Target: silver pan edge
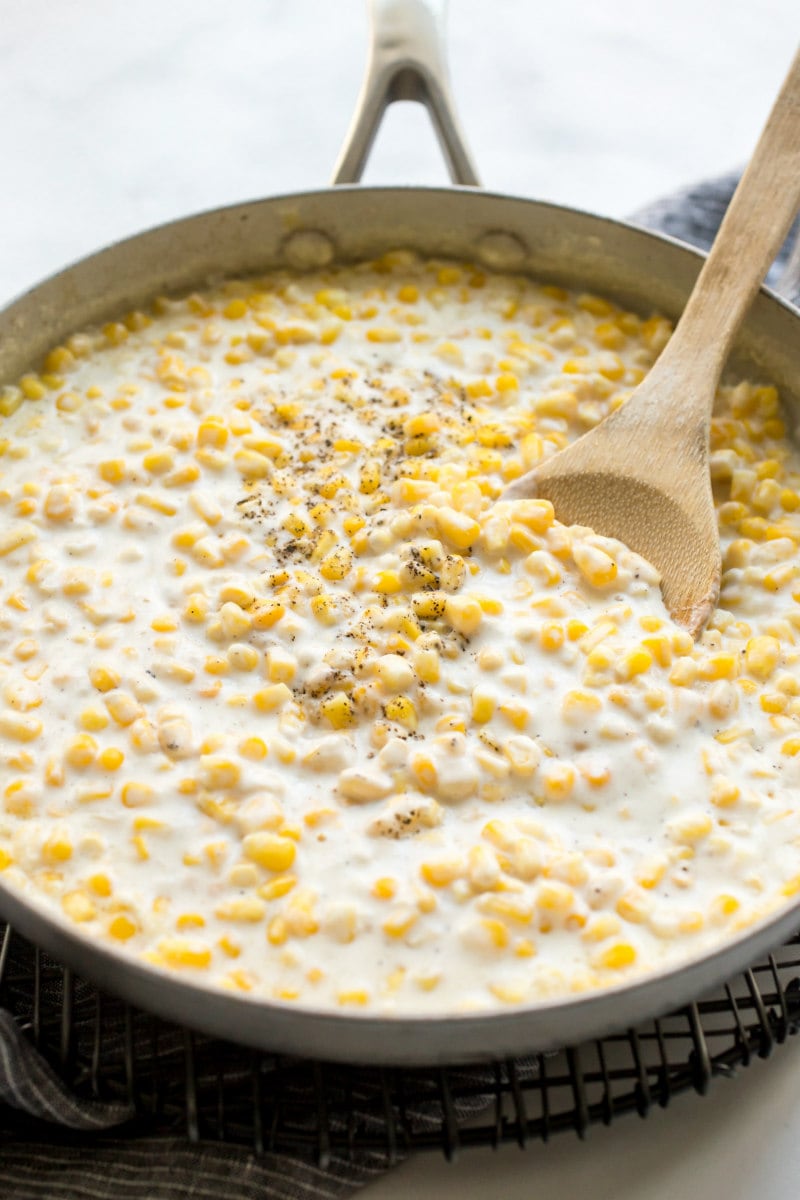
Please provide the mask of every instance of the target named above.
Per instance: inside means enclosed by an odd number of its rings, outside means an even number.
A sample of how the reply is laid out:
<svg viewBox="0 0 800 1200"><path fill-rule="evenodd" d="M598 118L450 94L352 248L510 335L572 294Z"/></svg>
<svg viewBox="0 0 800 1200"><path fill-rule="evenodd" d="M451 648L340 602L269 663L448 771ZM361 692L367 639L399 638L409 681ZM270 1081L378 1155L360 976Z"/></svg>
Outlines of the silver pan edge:
<svg viewBox="0 0 800 1200"><path fill-rule="evenodd" d="M656 310L675 317L681 310L703 261L700 253L669 238L572 209L468 189L341 187L242 204L201 214L160 227L102 250L38 285L0 313L0 382L10 382L39 362L46 351L70 333L147 302L155 295L186 292L225 276L284 268L295 270L375 257L387 249L408 246L425 256L456 258L606 295L642 314ZM27 937L101 987L167 1019L259 1048L343 1061L409 1065L471 1061L545 1050L617 1031L697 999L786 938L800 925L800 898L709 953L611 989L507 1011L437 1017L344 1015L258 1000L211 989L144 964L80 933L36 898L13 891L0 879L0 914ZM800 312L763 288L739 336L732 368L775 382L792 413L800 403Z"/></svg>

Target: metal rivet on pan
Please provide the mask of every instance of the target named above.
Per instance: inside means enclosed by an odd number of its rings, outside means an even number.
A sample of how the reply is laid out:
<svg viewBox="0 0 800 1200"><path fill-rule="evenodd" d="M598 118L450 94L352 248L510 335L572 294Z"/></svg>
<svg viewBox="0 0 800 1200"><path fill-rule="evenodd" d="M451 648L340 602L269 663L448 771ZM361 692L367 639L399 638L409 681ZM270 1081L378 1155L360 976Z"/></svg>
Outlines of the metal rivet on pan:
<svg viewBox="0 0 800 1200"><path fill-rule="evenodd" d="M298 269L306 269L323 267L332 261L335 251L334 243L328 235L318 230L298 230L287 237L283 244L284 256L289 265Z"/></svg>
<svg viewBox="0 0 800 1200"><path fill-rule="evenodd" d="M479 238L476 246L477 256L484 265L497 270L507 270L520 267L526 259L528 251L524 242L516 235L500 231L488 231Z"/></svg>

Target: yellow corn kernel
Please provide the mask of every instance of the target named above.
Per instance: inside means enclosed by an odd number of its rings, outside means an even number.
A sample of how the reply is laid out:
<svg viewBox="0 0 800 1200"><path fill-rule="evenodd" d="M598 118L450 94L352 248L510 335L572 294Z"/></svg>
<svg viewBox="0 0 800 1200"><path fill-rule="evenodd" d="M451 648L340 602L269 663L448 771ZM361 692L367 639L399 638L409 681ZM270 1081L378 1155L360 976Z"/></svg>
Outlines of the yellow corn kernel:
<svg viewBox="0 0 800 1200"><path fill-rule="evenodd" d="M486 398L492 395L492 389L486 378L482 378L468 382L465 386L465 390L468 396L472 399Z"/></svg>
<svg viewBox="0 0 800 1200"><path fill-rule="evenodd" d="M602 707L602 700L594 693L577 690L571 690L565 694L562 704L562 716L571 723L581 721L600 711Z"/></svg>
<svg viewBox="0 0 800 1200"><path fill-rule="evenodd" d="M336 598L332 595L328 594L313 596L310 607L313 614L318 621L323 625L332 626L338 623L340 611Z"/></svg>
<svg viewBox="0 0 800 1200"><path fill-rule="evenodd" d="M448 596L445 605L445 617L453 629L467 638L475 633L480 626L483 618L483 611L478 601L470 596Z"/></svg>
<svg viewBox="0 0 800 1200"><path fill-rule="evenodd" d="M379 899L386 900L393 899L396 894L397 888L396 880L390 877L380 877L374 883L372 889L372 895Z"/></svg>
<svg viewBox="0 0 800 1200"><path fill-rule="evenodd" d="M369 993L363 989L352 989L354 990L340 991L337 995L337 1001L340 1006L356 1006L361 1007L366 1006L369 1002ZM368 331L372 333L378 331Z"/></svg>
<svg viewBox="0 0 800 1200"><path fill-rule="evenodd" d="M476 723L484 724L491 720L494 714L496 705L496 699L493 693L478 685L472 692L472 718Z"/></svg>
<svg viewBox="0 0 800 1200"><path fill-rule="evenodd" d="M604 589L613 585L617 578L618 570L617 564L611 556L604 551L594 546L577 543L573 548L573 557L576 565L583 579L591 586L598 589Z"/></svg>
<svg viewBox="0 0 800 1200"><path fill-rule="evenodd" d="M488 615L501 615L504 610L504 606L501 600L497 597L482 595L475 595L474 597L479 604L483 612Z"/></svg>
<svg viewBox="0 0 800 1200"><path fill-rule="evenodd" d="M396 654L383 655L375 662L374 671L376 679L380 682L384 691L398 693L411 686L414 680L414 672L409 662L404 658Z"/></svg>
<svg viewBox="0 0 800 1200"><path fill-rule="evenodd" d="M515 728L521 731L526 728L530 719L530 711L523 705L514 703L504 704L499 706L499 711L506 720Z"/></svg>
<svg viewBox="0 0 800 1200"><path fill-rule="evenodd" d="M396 722L413 732L417 729L418 721L416 709L410 698L403 695L399 695L392 698L384 707L384 713L387 720Z"/></svg>
<svg viewBox="0 0 800 1200"><path fill-rule="evenodd" d="M206 619L209 609L209 601L205 596L199 593L193 593L188 597L182 613L184 619L194 623L201 623Z"/></svg>
<svg viewBox="0 0 800 1200"><path fill-rule="evenodd" d="M615 906L617 914L624 920L630 923L640 924L646 919L650 911L651 899L640 894L635 890L630 890L619 897Z"/></svg>
<svg viewBox="0 0 800 1200"><path fill-rule="evenodd" d="M160 475L164 474L173 468L175 461L175 456L173 451L167 447L159 450L154 450L144 455L142 460L142 464L149 473L156 475Z"/></svg>
<svg viewBox="0 0 800 1200"><path fill-rule="evenodd" d="M758 636L748 639L745 650L745 666L748 673L763 681L769 678L780 661L781 655L780 643L776 638L768 636Z"/></svg>
<svg viewBox="0 0 800 1200"><path fill-rule="evenodd" d="M442 426L439 416L434 412L428 411L411 416L404 421L403 430L406 436L410 437L430 434L438 432Z"/></svg>
<svg viewBox="0 0 800 1200"><path fill-rule="evenodd" d="M87 734L80 734L68 744L64 754L65 761L72 767L80 770L89 767L94 763L97 753L97 744L93 738Z"/></svg>
<svg viewBox="0 0 800 1200"><path fill-rule="evenodd" d="M43 844L41 853L43 861L52 865L65 862L71 859L73 852L72 844L66 834L55 834Z"/></svg>
<svg viewBox="0 0 800 1200"><path fill-rule="evenodd" d="M46 357L44 363L45 369L48 373L57 375L70 370L75 364L75 357L71 350L65 346L57 346L50 351Z"/></svg>
<svg viewBox="0 0 800 1200"><path fill-rule="evenodd" d="M96 916L97 910L95 906L84 892L77 890L65 894L62 899L62 907L67 916L73 920L80 923L91 920Z"/></svg>
<svg viewBox="0 0 800 1200"><path fill-rule="evenodd" d="M25 742L33 741L40 736L43 728L42 722L27 714L23 713L5 711L0 714L0 735L4 736L16 741Z"/></svg>
<svg viewBox="0 0 800 1200"><path fill-rule="evenodd" d="M334 729L341 729L346 728L354 724L356 718L355 707L351 698L344 691L339 691L324 700L321 705L321 713L329 722Z"/></svg>
<svg viewBox="0 0 800 1200"><path fill-rule="evenodd" d="M655 634L642 640L642 646L649 651L654 661L660 666L665 667L670 666L672 662L673 652L671 640L666 634Z"/></svg>
<svg viewBox="0 0 800 1200"><path fill-rule="evenodd" d="M232 321L240 319L246 315L248 311L248 307L246 301L241 298L236 298L229 301L222 311L225 318Z"/></svg>
<svg viewBox="0 0 800 1200"><path fill-rule="evenodd" d="M430 684L438 682L440 677L440 660L438 652L432 648L414 650L413 658L414 668L420 681Z"/></svg>
<svg viewBox="0 0 800 1200"><path fill-rule="evenodd" d="M135 836L131 838L131 842L136 852L139 859L146 862L150 857L149 851L143 837L139 836Z"/></svg>
<svg viewBox="0 0 800 1200"><path fill-rule="evenodd" d="M291 512L283 519L283 528L295 538L299 538L308 537L313 531L312 527L299 513Z"/></svg>
<svg viewBox="0 0 800 1200"><path fill-rule="evenodd" d="M436 590L432 591L415 593L412 597L412 605L415 616L423 620L436 620L440 618L446 613L447 603L447 596L441 591Z"/></svg>
<svg viewBox="0 0 800 1200"><path fill-rule="evenodd" d="M507 393L519 390L519 382L517 376L511 372L500 373L496 378L495 383L496 390L500 393Z"/></svg>
<svg viewBox="0 0 800 1200"><path fill-rule="evenodd" d="M616 666L616 673L619 679L629 680L648 671L654 662L650 651L642 646L627 653Z"/></svg>
<svg viewBox="0 0 800 1200"><path fill-rule="evenodd" d="M634 875L635 882L641 887L650 890L654 889L661 881L665 873L667 864L664 858L653 858L642 863L637 869Z"/></svg>
<svg viewBox="0 0 800 1200"><path fill-rule="evenodd" d="M166 827L164 822L152 817L142 816L138 816L133 823L133 828L135 832L149 832L162 830Z"/></svg>
<svg viewBox="0 0 800 1200"><path fill-rule="evenodd" d="M237 786L241 776L241 768L239 764L221 755L209 754L202 754L201 759L201 766L207 787L214 789L228 790Z"/></svg>
<svg viewBox="0 0 800 1200"><path fill-rule="evenodd" d="M94 873L87 881L87 885L92 892L97 896L101 898L108 898L112 893L112 886L108 876L103 873Z"/></svg>
<svg viewBox="0 0 800 1200"><path fill-rule="evenodd" d="M503 922L495 918L482 918L478 924L483 936L491 946L497 949L503 949L508 946L510 939L508 928Z"/></svg>
<svg viewBox="0 0 800 1200"><path fill-rule="evenodd" d="M379 464L373 461L365 464L361 469L359 477L359 491L365 495L371 495L378 491L381 483L381 472Z"/></svg>
<svg viewBox="0 0 800 1200"><path fill-rule="evenodd" d="M4 556L35 540L39 534L34 525L23 522L13 525L0 533L0 556Z"/></svg>
<svg viewBox="0 0 800 1200"><path fill-rule="evenodd" d="M249 614L233 601L227 601L222 604L219 613L219 620L226 637L236 639L240 638L248 634L252 627L252 619Z"/></svg>
<svg viewBox="0 0 800 1200"><path fill-rule="evenodd" d="M177 937L162 939L158 944L157 948L158 954L165 964L174 968L186 967L198 969L203 969L210 965L212 957L212 951L201 943L187 939Z"/></svg>
<svg viewBox="0 0 800 1200"><path fill-rule="evenodd" d="M711 908L712 916L722 919L732 916L740 909L740 902L733 895L723 893L714 898Z"/></svg>
<svg viewBox="0 0 800 1200"><path fill-rule="evenodd" d="M241 948L232 938L227 935L223 935L219 940L217 944L222 951L229 957L234 959L239 957L241 953Z"/></svg>
<svg viewBox="0 0 800 1200"><path fill-rule="evenodd" d="M588 942L598 942L618 934L622 927L619 918L609 912L592 916L581 932L581 939Z"/></svg>
<svg viewBox="0 0 800 1200"><path fill-rule="evenodd" d="M705 838L713 830L713 823L711 817L704 813L697 812L676 818L668 822L667 831L672 838L679 843L691 844Z"/></svg>
<svg viewBox="0 0 800 1200"><path fill-rule="evenodd" d="M278 835L262 832L257 832L246 835L242 844L243 851L246 857L266 869L276 872L287 871L294 861L296 853L296 848L293 839Z"/></svg>
<svg viewBox="0 0 800 1200"><path fill-rule="evenodd" d="M256 669L260 662L260 656L258 651L252 646L239 643L234 643L228 649L227 656L231 666L238 670L247 671L252 671Z"/></svg>
<svg viewBox="0 0 800 1200"><path fill-rule="evenodd" d="M539 639L542 649L549 651L555 651L561 648L564 642L564 629L558 622L548 622L542 626L539 632Z"/></svg>
<svg viewBox="0 0 800 1200"><path fill-rule="evenodd" d="M9 386L4 386L0 388L0 415L8 417L12 416L20 407L26 397L24 395L21 389Z"/></svg>
<svg viewBox="0 0 800 1200"><path fill-rule="evenodd" d="M401 341L401 333L396 329L385 327L372 327L366 331L367 340L373 343L381 344L394 343Z"/></svg>
<svg viewBox="0 0 800 1200"><path fill-rule="evenodd" d="M362 517L350 516L344 519L342 524L345 534L351 538L364 528L366 522Z"/></svg>
<svg viewBox="0 0 800 1200"><path fill-rule="evenodd" d="M731 653L722 653L712 655L699 666L699 674L702 679L716 680L721 679L735 679L739 672L739 662L737 656Z"/></svg>
<svg viewBox="0 0 800 1200"><path fill-rule="evenodd" d="M121 913L113 918L109 925L108 930L111 937L121 941L127 941L138 932L138 926L132 918L125 914Z"/></svg>
<svg viewBox="0 0 800 1200"><path fill-rule="evenodd" d="M398 939L403 938L411 929L419 918L419 913L411 909L401 907L387 918L382 924L382 929L387 936Z"/></svg>
<svg viewBox="0 0 800 1200"><path fill-rule="evenodd" d="M289 875L284 875L273 878L259 888L259 895L266 900L272 900L280 898L289 893L296 885L297 881L295 876Z"/></svg>
<svg viewBox="0 0 800 1200"><path fill-rule="evenodd" d="M252 625L254 629L261 630L269 629L279 621L285 614L286 610L284 605L274 600L270 600L257 605L251 613Z"/></svg>
<svg viewBox="0 0 800 1200"><path fill-rule="evenodd" d="M105 704L113 720L122 727L126 727L130 725L136 720L144 715L144 709L129 695L123 691L110 691L105 694Z"/></svg>
<svg viewBox="0 0 800 1200"><path fill-rule="evenodd" d="M629 943L617 942L600 952L596 961L598 966L610 970L616 970L623 969L635 963L637 957L635 948Z"/></svg>
<svg viewBox="0 0 800 1200"><path fill-rule="evenodd" d="M231 869L228 876L228 881L232 887L243 889L256 887L260 878L258 870L253 862L235 864Z"/></svg>
<svg viewBox="0 0 800 1200"><path fill-rule="evenodd" d="M274 917L269 924L267 934L268 941L273 945L283 945L287 940L289 933L287 922L283 917Z"/></svg>
<svg viewBox="0 0 800 1200"><path fill-rule="evenodd" d="M690 657L682 657L676 661L670 673L669 678L670 683L677 687L689 687L696 679L698 670L697 665Z"/></svg>
<svg viewBox="0 0 800 1200"><path fill-rule="evenodd" d="M185 467L180 467L175 470L170 470L169 475L163 475L161 480L164 487L185 487L191 484L195 484L200 477L199 469L195 466L193 462L187 462ZM167 511L166 502L163 501L164 505L161 511Z"/></svg>
<svg viewBox="0 0 800 1200"><path fill-rule="evenodd" d="M180 931L184 931L190 929L204 928L206 924L205 918L200 914L196 913L186 913L181 915L175 920L176 928Z"/></svg>
<svg viewBox="0 0 800 1200"><path fill-rule="evenodd" d="M118 687L120 681L117 673L111 669L106 667L96 667L90 669L88 673L90 682L95 689L102 693L110 691Z"/></svg>
<svg viewBox="0 0 800 1200"><path fill-rule="evenodd" d="M353 560L352 550L345 546L339 546L324 557L320 563L319 568L320 575L330 581L340 581L346 578L351 569Z"/></svg>
<svg viewBox="0 0 800 1200"><path fill-rule="evenodd" d="M259 761L264 759L268 753L268 746L261 737L251 736L241 741L238 748L240 754L244 757L252 761Z"/></svg>
<svg viewBox="0 0 800 1200"><path fill-rule="evenodd" d="M542 774L542 786L545 799L552 801L562 801L570 795L574 787L577 777L577 773L574 767L568 763L554 763L544 766Z"/></svg>
<svg viewBox="0 0 800 1200"><path fill-rule="evenodd" d="M258 709L263 712L272 712L284 706L292 697L292 692L285 683L275 683L253 694L253 702Z"/></svg>
<svg viewBox="0 0 800 1200"><path fill-rule="evenodd" d="M54 522L68 521L72 519L75 513L73 491L65 485L55 485L49 489L43 507L45 515Z"/></svg>
<svg viewBox="0 0 800 1200"><path fill-rule="evenodd" d="M457 549L462 551L467 550L474 544L480 533L480 524L467 514L456 510L450 507L444 506L436 510L436 524L438 533L441 538Z"/></svg>
<svg viewBox="0 0 800 1200"><path fill-rule="evenodd" d="M265 903L262 899L252 896L242 896L232 898L215 908L215 916L220 919L249 923L260 922L266 916L267 908Z"/></svg>
<svg viewBox="0 0 800 1200"><path fill-rule="evenodd" d="M6 787L4 793L6 811L22 818L28 818L34 813L36 794L30 780L22 778L12 781ZM48 783L52 785L59 785L64 782L62 777L55 781L49 771L46 777Z"/></svg>
<svg viewBox="0 0 800 1200"><path fill-rule="evenodd" d="M33 374L29 374L22 377L19 382L19 387L26 399L38 400L43 398L46 393L46 389L42 382Z"/></svg>
<svg viewBox="0 0 800 1200"><path fill-rule="evenodd" d="M437 888L445 887L463 876L466 870L466 865L463 860L455 858L424 861L420 867L420 872L424 880L430 885Z"/></svg>
<svg viewBox="0 0 800 1200"><path fill-rule="evenodd" d="M397 572L392 570L384 570L377 573L372 585L372 589L379 594L388 595L396 594L403 589L403 585Z"/></svg>
<svg viewBox="0 0 800 1200"><path fill-rule="evenodd" d="M129 781L123 786L121 794L122 803L127 807L134 808L148 805L153 801L155 794L153 787L147 784L136 781Z"/></svg>

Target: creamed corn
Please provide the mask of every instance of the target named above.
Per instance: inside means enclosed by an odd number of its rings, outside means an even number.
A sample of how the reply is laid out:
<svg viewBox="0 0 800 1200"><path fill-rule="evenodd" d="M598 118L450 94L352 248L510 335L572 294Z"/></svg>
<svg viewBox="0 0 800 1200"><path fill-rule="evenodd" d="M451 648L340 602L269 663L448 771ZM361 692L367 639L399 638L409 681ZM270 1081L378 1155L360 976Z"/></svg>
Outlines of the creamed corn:
<svg viewBox="0 0 800 1200"><path fill-rule="evenodd" d="M558 522L548 501L500 499L504 486L623 404L670 337L667 320L623 312L607 300L397 252L363 266L229 283L179 300L166 300L54 347L38 371L0 392L0 867L4 880L99 938L157 966L290 1004L391 1012L491 1009L600 987L688 958L784 903L800 889L800 470L773 387L739 383L721 387L712 430L712 467L725 560L720 607L697 644L667 616L655 569L617 542Z"/></svg>

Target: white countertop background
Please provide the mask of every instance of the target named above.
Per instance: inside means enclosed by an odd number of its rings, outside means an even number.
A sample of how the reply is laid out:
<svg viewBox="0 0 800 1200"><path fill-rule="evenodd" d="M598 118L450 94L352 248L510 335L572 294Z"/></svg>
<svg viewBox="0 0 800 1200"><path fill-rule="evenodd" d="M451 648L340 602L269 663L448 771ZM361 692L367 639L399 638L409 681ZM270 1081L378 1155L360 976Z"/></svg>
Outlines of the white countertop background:
<svg viewBox="0 0 800 1200"><path fill-rule="evenodd" d="M0 0L0 303L95 248L155 224L215 205L326 185L360 85L368 37L363 0ZM721 173L747 159L800 37L798 0L556 0L450 0L449 47L453 87L472 152L487 187L621 216L692 180ZM705 1200L794 1200L800 1184L800 1042L777 1048L773 1060L753 1066L734 1082L716 1082L709 1097L677 1097L667 1112L591 1129L586 1144L562 1134L549 1146L465 1152L455 1166L434 1155L420 1156L367 1189L364 1200L397 1200L401 1197L521 1200L673 1200L698 1194ZM446 175L422 109L406 105L391 110L367 172L367 182L441 183Z"/></svg>

